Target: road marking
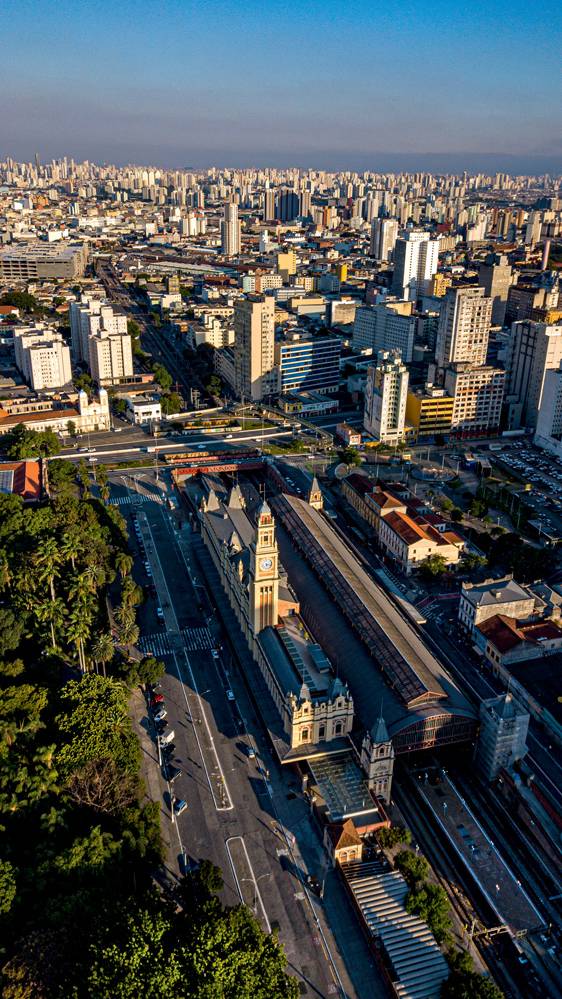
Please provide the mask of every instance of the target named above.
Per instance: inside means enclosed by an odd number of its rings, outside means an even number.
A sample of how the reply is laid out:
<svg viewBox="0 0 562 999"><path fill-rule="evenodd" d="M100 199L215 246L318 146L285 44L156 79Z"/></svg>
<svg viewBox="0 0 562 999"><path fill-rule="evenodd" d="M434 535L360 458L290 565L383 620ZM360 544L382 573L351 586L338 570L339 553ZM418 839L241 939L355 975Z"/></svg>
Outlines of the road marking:
<svg viewBox="0 0 562 999"><path fill-rule="evenodd" d="M178 677L181 684L188 711L188 715L192 722L194 731L216 811L228 811L235 808L231 798L207 719L202 700L197 687L187 652L182 650L191 679L191 687L197 699L197 709L205 725L210 745L209 749L215 762L210 774L197 729L197 723L193 718L193 712L191 711L183 677L178 660L178 655L174 654L174 660ZM214 775L221 791L223 800L218 802L213 785L212 775Z"/></svg>
<svg viewBox="0 0 562 999"><path fill-rule="evenodd" d="M246 904L243 895L234 860L231 851L230 844L236 842L241 844L247 865L250 873L256 900L256 910L258 900L267 929L267 933L271 935L271 926L263 901L258 884L250 859L243 836L232 836L225 841L227 851L240 898L243 904Z"/></svg>

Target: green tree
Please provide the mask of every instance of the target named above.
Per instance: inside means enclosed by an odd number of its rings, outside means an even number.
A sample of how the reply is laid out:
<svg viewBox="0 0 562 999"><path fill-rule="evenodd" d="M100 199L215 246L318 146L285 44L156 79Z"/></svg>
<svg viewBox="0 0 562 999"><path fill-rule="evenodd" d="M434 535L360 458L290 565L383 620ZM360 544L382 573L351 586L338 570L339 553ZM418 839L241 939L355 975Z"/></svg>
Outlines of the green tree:
<svg viewBox="0 0 562 999"><path fill-rule="evenodd" d="M154 363L152 370L156 381L164 392L167 392L171 389L173 382L172 376L163 365L159 363Z"/></svg>
<svg viewBox="0 0 562 999"><path fill-rule="evenodd" d="M73 437L76 436L76 423L72 420L68 420L66 425L66 429L68 434Z"/></svg>
<svg viewBox="0 0 562 999"><path fill-rule="evenodd" d="M76 470L73 463L65 459L50 459L48 466L48 480L50 493L67 493L71 492L76 481Z"/></svg>
<svg viewBox="0 0 562 999"><path fill-rule="evenodd" d="M24 632L24 624L20 616L16 616L13 610L9 607L4 607L0 606L0 656L3 657L6 653L17 649L22 639Z"/></svg>
<svg viewBox="0 0 562 999"><path fill-rule="evenodd" d="M127 690L119 681L89 673L77 681L69 681L60 693L63 710L56 720L62 739L57 758L59 768L69 776L93 760L114 759L124 772L137 773L140 758L138 744L132 730L127 708Z"/></svg>
<svg viewBox="0 0 562 999"><path fill-rule="evenodd" d="M103 675L106 676L106 666L113 661L115 650L112 635L108 631L97 635L91 649L91 656L99 671L99 666L101 666L103 671Z"/></svg>
<svg viewBox="0 0 562 999"><path fill-rule="evenodd" d="M399 844L404 844L408 845L411 841L411 834L409 830L401 826L392 826L389 828L381 828L377 833L378 840L383 848L390 849Z"/></svg>
<svg viewBox="0 0 562 999"><path fill-rule="evenodd" d="M15 899L17 890L15 869L9 861L0 859L0 914L5 914L9 912Z"/></svg>
<svg viewBox="0 0 562 999"><path fill-rule="evenodd" d="M129 335L133 340L137 340L140 336L141 332L141 328L139 324L134 320L128 318L127 325L127 331Z"/></svg>
<svg viewBox="0 0 562 999"><path fill-rule="evenodd" d="M486 516L488 512L488 504L482 499L477 497L473 499L470 505L469 510L471 515L477 518L482 518Z"/></svg>
<svg viewBox="0 0 562 999"><path fill-rule="evenodd" d="M428 556L420 565L420 571L427 579L434 579L440 577L446 572L447 564L445 558L439 555Z"/></svg>
<svg viewBox="0 0 562 999"><path fill-rule="evenodd" d="M453 522L458 523L462 522L463 516L463 512L459 507L454 507L450 513L450 518Z"/></svg>
<svg viewBox="0 0 562 999"><path fill-rule="evenodd" d="M91 376L88 372L84 372L74 377L74 386L79 391L84 390L90 399L93 394L93 381Z"/></svg>
<svg viewBox="0 0 562 999"><path fill-rule="evenodd" d="M498 986L490 979L473 971L452 970L448 978L443 984L441 990L441 999L504 999L504 994Z"/></svg>
<svg viewBox="0 0 562 999"><path fill-rule="evenodd" d="M123 579L131 573L133 567L134 561L130 555L123 551L119 551L116 556L115 561L115 568Z"/></svg>
<svg viewBox="0 0 562 999"><path fill-rule="evenodd" d="M2 445L10 458L18 460L30 459L42 457L48 457L57 453L60 448L59 440L56 434L51 430L40 432L27 428L23 422L2 437Z"/></svg>
<svg viewBox="0 0 562 999"><path fill-rule="evenodd" d="M429 865L425 857L408 850L400 851L395 857L394 862L396 867L404 877L408 884L411 888L415 887L418 883L425 880L429 872Z"/></svg>
<svg viewBox="0 0 562 999"><path fill-rule="evenodd" d="M170 392L162 395L160 398L161 410L164 415L176 414L182 411L182 400L179 394L175 392Z"/></svg>
<svg viewBox="0 0 562 999"><path fill-rule="evenodd" d="M429 882L425 882L410 891L406 900L406 909L408 913L417 915L428 924L438 943L442 943L449 938L451 927L451 922L449 914L449 901L445 890L440 886Z"/></svg>
<svg viewBox="0 0 562 999"><path fill-rule="evenodd" d="M0 299L0 304L5 305L11 305L26 313L42 314L45 310L34 296L27 292L19 291L12 291L3 294Z"/></svg>

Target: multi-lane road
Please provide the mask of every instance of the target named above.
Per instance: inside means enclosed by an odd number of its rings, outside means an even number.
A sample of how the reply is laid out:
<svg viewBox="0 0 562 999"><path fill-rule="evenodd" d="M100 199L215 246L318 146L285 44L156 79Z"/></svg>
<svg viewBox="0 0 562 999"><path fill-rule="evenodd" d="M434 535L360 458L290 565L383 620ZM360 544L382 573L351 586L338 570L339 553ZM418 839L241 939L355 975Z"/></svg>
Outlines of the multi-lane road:
<svg viewBox="0 0 562 999"><path fill-rule="evenodd" d="M192 549L192 536L184 517L182 529L162 499L171 483L156 483L152 472L140 469L130 473L111 472L112 500L129 520L137 581L154 591L140 611L141 651L152 651L167 664L161 688L165 699L167 732L174 731L173 764L183 772L169 787L163 770L157 783L153 778L150 786L158 788L166 815L171 822L171 794L189 804L166 838L171 844L169 866L175 870L183 852L188 863L207 857L224 870L224 901L233 904L242 900L251 907L265 930L278 929L289 961L289 971L300 979L303 996L383 997L384 989L337 877L328 865L295 778L276 764L267 738L209 598ZM305 880L309 873L326 881L323 901L309 892ZM156 747L148 764L158 770ZM152 729L147 711L145 724ZM133 515L139 530L133 531Z"/></svg>

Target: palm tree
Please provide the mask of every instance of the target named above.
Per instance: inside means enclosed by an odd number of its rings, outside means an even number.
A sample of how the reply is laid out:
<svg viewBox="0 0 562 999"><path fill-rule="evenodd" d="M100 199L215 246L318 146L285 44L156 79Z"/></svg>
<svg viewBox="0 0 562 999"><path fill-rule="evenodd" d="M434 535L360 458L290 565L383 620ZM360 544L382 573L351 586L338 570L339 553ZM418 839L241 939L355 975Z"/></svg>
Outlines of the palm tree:
<svg viewBox="0 0 562 999"><path fill-rule="evenodd" d="M60 547L61 553L65 560L70 561L74 571L76 567L76 560L82 552L82 546L78 534L73 532L68 532L63 535Z"/></svg>
<svg viewBox="0 0 562 999"><path fill-rule="evenodd" d="M123 645L135 645L138 640L140 632L138 626L134 623L124 626L120 630L120 640Z"/></svg>
<svg viewBox="0 0 562 999"><path fill-rule="evenodd" d="M115 612L115 618L120 628L123 628L135 623L135 612L132 607L125 605L120 605Z"/></svg>
<svg viewBox="0 0 562 999"><path fill-rule="evenodd" d="M55 601L47 600L35 603L33 608L33 612L39 623L48 623L51 631L51 643L53 650L57 647L55 635L55 627L58 631L62 625L66 611L65 605L62 599L56 597Z"/></svg>
<svg viewBox="0 0 562 999"><path fill-rule="evenodd" d="M59 546L54 537L49 536L42 539L39 543L37 547L34 559L36 565L39 570L38 575L39 581L44 581L48 583L52 601L54 602L56 598L54 586L54 581L59 575L58 570L62 560Z"/></svg>
<svg viewBox="0 0 562 999"><path fill-rule="evenodd" d="M110 487L106 484L100 485L100 497L105 504L109 500L110 494Z"/></svg>
<svg viewBox="0 0 562 999"><path fill-rule="evenodd" d="M114 654L114 647L112 635L108 632L98 635L92 647L91 651L92 657L97 666L102 665L103 669L103 675L106 676L106 665L112 661Z"/></svg>
<svg viewBox="0 0 562 999"><path fill-rule="evenodd" d="M115 558L115 567L123 579L131 572L134 562L133 557L123 551L119 551Z"/></svg>
<svg viewBox="0 0 562 999"><path fill-rule="evenodd" d="M78 653L79 664L82 672L86 673L86 659L84 651L84 642L89 638L90 632L90 621L78 608L72 612L69 618L66 634L68 639L75 645Z"/></svg>

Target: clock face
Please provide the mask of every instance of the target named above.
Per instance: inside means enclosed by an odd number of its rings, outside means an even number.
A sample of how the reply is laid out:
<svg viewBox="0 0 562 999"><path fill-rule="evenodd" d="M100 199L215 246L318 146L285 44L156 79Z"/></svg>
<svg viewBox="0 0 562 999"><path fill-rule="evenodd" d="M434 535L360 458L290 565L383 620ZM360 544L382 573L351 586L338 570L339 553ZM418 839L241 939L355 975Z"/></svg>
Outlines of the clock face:
<svg viewBox="0 0 562 999"><path fill-rule="evenodd" d="M271 558L265 558L261 560L260 564L260 568L264 571L270 570L272 567L273 563Z"/></svg>

